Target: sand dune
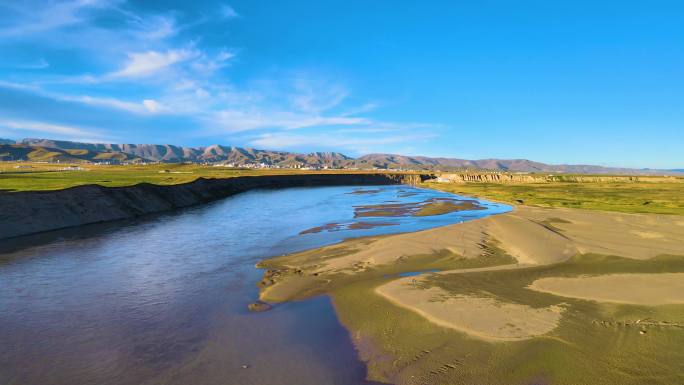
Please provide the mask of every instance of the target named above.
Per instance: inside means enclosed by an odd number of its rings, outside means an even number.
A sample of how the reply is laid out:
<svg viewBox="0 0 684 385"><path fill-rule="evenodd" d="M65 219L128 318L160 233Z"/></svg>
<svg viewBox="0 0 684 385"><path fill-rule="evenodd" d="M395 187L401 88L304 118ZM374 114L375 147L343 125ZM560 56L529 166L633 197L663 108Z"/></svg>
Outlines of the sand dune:
<svg viewBox="0 0 684 385"><path fill-rule="evenodd" d="M274 259L276 263L319 274L354 273L374 266L392 264L412 256L433 254L446 250L463 257L474 258L483 254L483 244L489 241L495 241L499 247L525 265L541 265L562 262L579 253L590 253L619 256L636 259L648 259L662 254L684 255L684 227L678 225L682 218L677 216L641 214L628 214L570 209L551 209L522 206L512 212L449 226L411 233L351 240L339 244Z"/></svg>

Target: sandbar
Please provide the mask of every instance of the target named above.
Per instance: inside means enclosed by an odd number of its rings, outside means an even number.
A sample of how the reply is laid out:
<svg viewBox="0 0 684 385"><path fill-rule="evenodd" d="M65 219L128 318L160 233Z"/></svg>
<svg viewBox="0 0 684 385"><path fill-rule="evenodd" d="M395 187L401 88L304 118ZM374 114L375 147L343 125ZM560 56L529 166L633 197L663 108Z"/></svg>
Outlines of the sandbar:
<svg viewBox="0 0 684 385"><path fill-rule="evenodd" d="M493 298L461 295L453 295L438 287L423 288L415 278L401 278L378 287L375 292L397 305L417 313L431 322L441 326L458 330L476 338L492 342L511 341L522 340L545 334L556 328L564 310L562 306L552 306L540 308L535 308L525 305L503 302Z"/></svg>
<svg viewBox="0 0 684 385"><path fill-rule="evenodd" d="M613 274L597 276L567 277L549 277L536 280L528 288L537 291L553 294L558 296L575 298L601 302L606 302L652 306L674 304L684 304L684 273L660 273L658 274Z"/></svg>

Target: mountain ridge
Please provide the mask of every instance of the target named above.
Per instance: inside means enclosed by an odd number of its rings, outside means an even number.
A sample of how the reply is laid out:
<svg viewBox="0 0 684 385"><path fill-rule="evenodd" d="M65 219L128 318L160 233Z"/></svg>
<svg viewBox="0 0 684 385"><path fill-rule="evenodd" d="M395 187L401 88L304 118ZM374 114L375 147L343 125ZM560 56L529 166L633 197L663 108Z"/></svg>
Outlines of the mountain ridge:
<svg viewBox="0 0 684 385"><path fill-rule="evenodd" d="M216 144L204 147L187 147L168 144L132 144L88 143L69 141L33 138L26 138L18 141L0 139L0 160L30 160L71 162L152 162L173 163L186 162L209 163L221 163L235 166L268 167L354 168L367 169L403 169L433 171L487 170L501 172L601 174L647 174L684 173L681 169L665 170L623 168L592 165L548 164L525 159L499 159L493 158L473 160L441 157L411 156L396 154L375 153L353 158L337 152L322 152L300 153L264 150L245 147L228 146Z"/></svg>

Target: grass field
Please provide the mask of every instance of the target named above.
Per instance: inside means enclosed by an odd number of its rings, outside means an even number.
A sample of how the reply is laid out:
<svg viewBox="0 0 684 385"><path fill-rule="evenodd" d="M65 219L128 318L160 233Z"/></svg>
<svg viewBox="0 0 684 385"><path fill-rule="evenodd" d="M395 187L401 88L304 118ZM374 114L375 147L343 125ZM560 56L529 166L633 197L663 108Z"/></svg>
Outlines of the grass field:
<svg viewBox="0 0 684 385"><path fill-rule="evenodd" d="M423 187L510 203L547 207L565 207L635 213L677 214L684 215L684 178L679 178L677 182L569 182L514 184L468 183L424 183ZM88 184L97 184L110 187L132 185L143 182L164 185L190 182L200 177L209 178L227 178L241 176L317 173L345 173L370 171L332 170L260 169L241 169L205 166L193 164L164 164L117 166L81 164L85 170L63 171L67 164L1 162L0 167L0 191L19 191L52 190Z"/></svg>
<svg viewBox="0 0 684 385"><path fill-rule="evenodd" d="M241 176L272 175L318 173L334 173L369 172L367 171L331 170L264 169L243 169L205 166L193 164L163 164L118 166L114 165L78 165L86 170L62 171L69 164L25 163L1 162L0 167L0 191L22 191L53 190L89 184L97 184L110 187L127 186L142 183L150 183L162 185L169 185L190 182L200 177L209 178L227 178ZM26 168L14 168L20 166Z"/></svg>
<svg viewBox="0 0 684 385"><path fill-rule="evenodd" d="M503 202L544 207L561 207L600 210L633 213L675 214L684 215L684 179L680 178L680 182L659 183L655 182L602 182L510 184L472 183L461 184L455 183L424 183L423 187L435 189L468 196L474 196Z"/></svg>

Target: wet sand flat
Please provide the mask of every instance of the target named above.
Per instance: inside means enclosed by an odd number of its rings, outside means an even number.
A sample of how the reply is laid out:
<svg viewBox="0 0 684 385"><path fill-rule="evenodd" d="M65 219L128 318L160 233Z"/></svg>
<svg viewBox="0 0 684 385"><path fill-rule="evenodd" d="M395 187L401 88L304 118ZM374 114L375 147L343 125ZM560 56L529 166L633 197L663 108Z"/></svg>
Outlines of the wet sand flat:
<svg viewBox="0 0 684 385"><path fill-rule="evenodd" d="M662 255L684 255L684 227L676 225L682 219L678 216L638 214L628 214L570 209L553 209L526 207L518 207L515 211L458 224L411 233L360 239L352 239L339 244L269 260L267 264L283 265L297 268L310 273L322 274L353 273L381 265L393 264L420 255L432 254L446 250L464 258L475 258L482 255L486 241L496 241L499 247L523 265L545 265L565 261L575 255L593 253L643 260ZM648 238L642 235L648 231Z"/></svg>
<svg viewBox="0 0 684 385"><path fill-rule="evenodd" d="M552 306L541 308L534 308L529 306L499 301L492 298L458 295L452 295L447 291L437 287L424 288L420 286L420 282L412 278L402 278L376 288L375 292L395 304L412 311L424 317L431 322L441 326L458 330L470 336L492 342L503 341L516 341L530 338L548 333L556 327L562 315L563 310L562 306Z"/></svg>
<svg viewBox="0 0 684 385"><path fill-rule="evenodd" d="M485 210L476 200L469 199L465 200L439 197L440 198L431 198L422 202L398 203L391 203L364 205L355 206L355 217L359 218L364 217L386 217L419 216L428 216L441 215L460 211Z"/></svg>
<svg viewBox="0 0 684 385"><path fill-rule="evenodd" d="M649 306L675 304L684 304L684 273L661 273L659 274L616 274L597 276L573 277L574 278L554 277L544 278L534 281L529 287L530 289L560 296L603 302L643 305Z"/></svg>
<svg viewBox="0 0 684 385"><path fill-rule="evenodd" d="M261 291L262 300L279 302L330 293L342 323L348 328L361 357L368 365L370 379L405 384L452 383L485 383L489 384L536 383L543 372L553 384L593 383L599 376L606 384L651 383L654 378L664 379L662 383L680 383L682 352L674 348L684 342L684 335L678 327L653 327L641 322L638 328L605 326L633 324L637 320L652 319L659 325L677 325L684 315L682 296L684 277L684 229L679 215L629 214L587 210L517 206L514 211L452 225L410 233L352 239L327 247L279 257L259 263L277 273ZM398 272L440 270L416 276L396 278ZM526 368L512 381L510 368ZM534 288L552 282L555 286L540 290ZM621 370L606 373L607 366ZM595 320L610 320L605 324L596 324Z"/></svg>

